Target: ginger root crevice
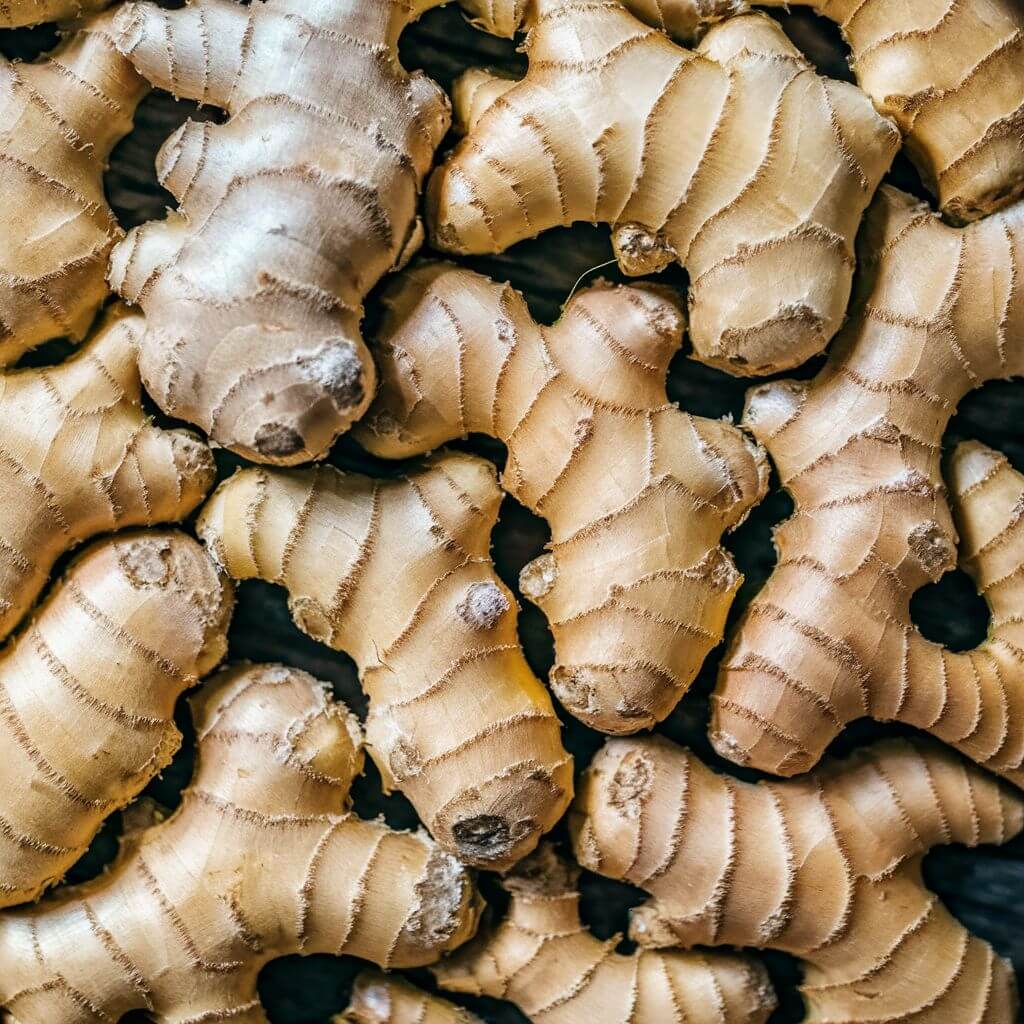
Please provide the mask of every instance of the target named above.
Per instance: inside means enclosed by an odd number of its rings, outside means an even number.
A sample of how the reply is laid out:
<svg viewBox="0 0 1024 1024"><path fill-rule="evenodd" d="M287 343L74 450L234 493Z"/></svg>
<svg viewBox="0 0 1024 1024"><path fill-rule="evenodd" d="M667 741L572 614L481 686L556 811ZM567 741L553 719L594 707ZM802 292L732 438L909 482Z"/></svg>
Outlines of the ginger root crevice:
<svg viewBox="0 0 1024 1024"><path fill-rule="evenodd" d="M521 591L545 612L554 634L556 662L550 676L551 687L568 710L589 725L607 732L633 732L666 717L695 677L708 651L721 640L727 613L742 577L719 542L723 533L737 525L766 490L767 468L763 452L731 424L686 415L668 401L664 387L668 364L681 343L684 315L670 289L646 286L616 287L600 284L574 295L556 326L537 326L518 292L469 271L431 263L401 274L384 295L385 315L373 349L381 374L381 393L353 435L375 455L393 458L426 452L447 441L475 431L499 438L509 449L503 487L552 526L550 551L523 568Z"/></svg>
<svg viewBox="0 0 1024 1024"><path fill-rule="evenodd" d="M807 777L749 784L713 772L688 751L660 737L613 739L598 753L584 777L570 820L579 863L605 876L630 882L652 895L651 902L632 911L630 935L643 946L733 946L781 949L803 960L807 1024L895 1024L911 1020L925 1024L1015 1024L1018 1001L1012 966L956 921L921 881L921 857L935 845L1004 843L1024 828L1024 795L931 741L886 741L856 752L846 761L825 763Z"/></svg>
<svg viewBox="0 0 1024 1024"><path fill-rule="evenodd" d="M112 12L73 23L59 46L32 64L0 58L0 194L5 198L0 219L0 365L11 365L30 349L54 337L83 338L109 291L105 279L110 251L123 234L105 197L103 177L112 148L132 127L134 111L149 87L115 46ZM0 2L0 23L17 12ZM33 10L44 11L48 5L31 4Z"/></svg>
<svg viewBox="0 0 1024 1024"><path fill-rule="evenodd" d="M722 756L774 773L792 775L811 767L846 723L863 716L903 722L928 731L983 765L1021 785L1024 781L1024 632L1021 619L1024 554L1024 478L998 455L973 442L953 452L946 484L940 466L942 434L961 397L986 381L1024 373L1024 202L961 230L946 226L922 204L886 186L869 214L863 241L863 291L822 372L810 382L775 381L750 390L743 421L767 448L797 509L774 533L779 559L768 581L745 612L730 640L713 697L712 740ZM953 652L922 637L910 620L912 593L957 565L958 528L963 540L959 563L974 579L993 613L987 639L973 651Z"/></svg>
<svg viewBox="0 0 1024 1024"><path fill-rule="evenodd" d="M152 424L143 410L135 344L141 319L116 306L107 311L85 348L57 367L9 371L0 378L0 538L0 638L6 636L21 620L45 584L54 563L67 549L97 534L129 526L146 526L183 519L197 506L214 481L215 467L209 447L190 431L161 429Z"/></svg>
<svg viewBox="0 0 1024 1024"><path fill-rule="evenodd" d="M255 988L260 968L274 958L295 953L352 954L389 968L430 963L471 935L476 922L476 898L468 871L423 835L394 832L379 821L363 821L347 809L349 786L363 764L357 720L329 698L327 687L301 672L276 665L230 668L208 684L192 704L199 743L196 773L177 811L165 821L126 836L115 864L100 878L64 891L41 905L0 914L0 1003L18 1024L77 1024L118 1018L133 1009L148 1011L159 1024L199 1021L266 1022Z"/></svg>
<svg viewBox="0 0 1024 1024"><path fill-rule="evenodd" d="M0 653L0 738L4 751L0 771L0 907L31 900L60 878L84 852L106 817L129 802L168 763L182 740L173 719L175 699L219 662L227 648L226 630L233 605L232 591L201 546L184 534L170 531L130 531L93 545L78 556L25 626ZM9 974L19 961L9 949L0 952L3 974ZM20 952L30 960L30 946Z"/></svg>
<svg viewBox="0 0 1024 1024"><path fill-rule="evenodd" d="M552 228L580 221L611 225L618 264L626 274L645 275L677 262L690 272L690 335L698 358L735 374L759 375L794 367L824 349L843 321L852 281L854 240L864 211L897 150L900 134L857 87L820 77L769 18L753 13L712 28L695 51L684 49L634 18L617 0L580 3L568 0L522 5L503 0L504 21L524 21L529 68L523 81L513 84L473 72L454 89L457 122L468 135L432 175L428 188L428 222L434 246L453 253L493 253Z"/></svg>
<svg viewBox="0 0 1024 1024"><path fill-rule="evenodd" d="M601 942L584 927L579 918L578 868L559 858L546 842L502 881L511 898L507 916L500 923L484 925L476 939L432 969L441 987L449 991L491 996L511 1001L536 1024L580 1024L588 1021L622 1024L762 1024L775 1008L776 1000L766 972L753 958L716 952L704 953L640 949L627 956L615 951L621 935Z"/></svg>
<svg viewBox="0 0 1024 1024"><path fill-rule="evenodd" d="M503 497L491 464L475 457L447 453L404 479L383 481L326 467L290 471L247 468L220 485L202 512L197 530L218 561L234 579L260 578L285 587L296 624L311 637L353 656L370 701L366 740L387 788L405 793L440 846L471 864L502 871L531 850L560 817L572 795L572 760L561 744L561 727L545 688L529 669L518 642L516 600L495 574L489 557L490 535Z"/></svg>

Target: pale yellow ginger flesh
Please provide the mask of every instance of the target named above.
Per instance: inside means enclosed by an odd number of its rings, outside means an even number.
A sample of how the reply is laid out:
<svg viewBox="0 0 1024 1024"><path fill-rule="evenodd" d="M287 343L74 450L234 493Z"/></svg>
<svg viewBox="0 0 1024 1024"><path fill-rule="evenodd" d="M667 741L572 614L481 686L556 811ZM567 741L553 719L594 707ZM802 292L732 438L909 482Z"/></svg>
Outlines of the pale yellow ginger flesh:
<svg viewBox="0 0 1024 1024"><path fill-rule="evenodd" d="M600 941L585 928L579 918L578 868L560 859L546 842L502 883L511 895L507 918L492 927L485 926L474 941L432 969L442 989L510 1000L535 1024L763 1024L777 1003L766 973L751 957L730 954L640 949L627 956L615 952L621 935Z"/></svg>
<svg viewBox="0 0 1024 1024"><path fill-rule="evenodd" d="M887 741L857 752L845 762L832 762L797 780L751 784L715 774L688 751L660 737L609 740L587 771L570 821L580 864L607 877L625 880L651 894L652 901L632 912L630 935L644 946L751 946L783 950L802 960L806 1024L1015 1024L1018 1003L1012 968L985 943L965 930L922 883L921 859L935 845L1002 843L1024 827L1024 796L930 741Z"/></svg>
<svg viewBox="0 0 1024 1024"><path fill-rule="evenodd" d="M148 87L114 45L111 13L77 23L60 46L33 64L0 59L0 194L5 198L0 212L0 365L12 364L26 351L55 336L81 340L109 291L105 279L109 254L122 233L104 195L103 176L111 150L131 128L136 106ZM0 0L0 25L5 17Z"/></svg>
<svg viewBox="0 0 1024 1024"><path fill-rule="evenodd" d="M691 335L697 358L736 374L762 374L792 367L823 350L844 319L854 266L853 243L864 210L899 146L899 133L855 86L820 77L770 18L747 14L710 30L696 51L685 50L629 14L617 0L539 0L525 9L529 70L521 82L510 84L473 71L454 91L458 118L468 135L430 178L427 215L435 246L454 253L498 252L556 226L582 221L609 224L619 266L628 274L645 275L677 262L689 271Z"/></svg>
<svg viewBox="0 0 1024 1024"><path fill-rule="evenodd" d="M44 22L63 21L102 9L108 5L109 0L0 0L0 28L9 28L40 24Z"/></svg>
<svg viewBox="0 0 1024 1024"><path fill-rule="evenodd" d="M0 639L18 624L44 586L55 561L63 552L91 536L126 526L142 526L182 519L196 507L214 481L215 467L208 446L185 430L163 430L153 425L141 406L141 390L134 343L142 318L125 314L123 307L113 307L104 317L85 349L59 366L8 372L0 376L0 587Z"/></svg>
<svg viewBox="0 0 1024 1024"><path fill-rule="evenodd" d="M568 710L594 728L619 734L649 727L669 714L696 675L708 651L721 640L727 614L742 577L719 541L766 491L767 469L764 453L731 424L686 415L668 401L664 388L668 364L681 343L684 315L672 293L662 287L597 285L574 296L553 328L535 324L520 293L470 271L435 263L402 274L384 297L385 316L373 351L381 373L381 392L354 436L376 455L395 458L424 452L473 431L497 437L509 447L503 487L552 525L550 550L523 568L520 589L546 613L554 635L556 660L550 685Z"/></svg>
<svg viewBox="0 0 1024 1024"><path fill-rule="evenodd" d="M423 835L392 831L380 821L364 821L348 810L348 788L363 764L357 720L330 698L327 686L298 671L277 665L231 668L212 680L192 703L199 747L196 772L178 810L166 821L126 835L119 856L107 873L41 904L0 914L0 1002L15 1024L83 1024L114 1020L133 1009L146 1010L156 1024L199 1023L266 1024L256 989L258 972L269 961L287 954L352 954L385 967L417 966L433 961L471 935L476 922L476 899L467 870Z"/></svg>
<svg viewBox="0 0 1024 1024"><path fill-rule="evenodd" d="M375 971L364 971L356 979L349 1006L344 1013L332 1017L332 1024L484 1024L479 1017L447 1000L417 988L399 976L385 974Z"/></svg>
<svg viewBox="0 0 1024 1024"><path fill-rule="evenodd" d="M230 0L199 0L181 9L167 10L148 3L126 4L118 13L119 46L146 78L175 95L222 108L230 115L225 125L190 121L165 141L156 161L159 180L179 201L178 211L134 230L112 255L110 279L115 290L145 310L148 328L141 347L141 368L147 388L165 412L198 425L216 442L258 462L292 464L323 457L334 439L365 411L375 389L374 369L359 332L363 299L380 277L407 259L423 239L416 208L421 182L449 125L449 103L441 89L421 73L407 74L397 60L397 40L406 25L443 0L255 0L247 6Z"/></svg>
<svg viewBox="0 0 1024 1024"><path fill-rule="evenodd" d="M403 791L439 844L469 864L502 871L529 852L562 815L572 795L572 760L562 747L559 724L546 689L530 671L518 643L516 599L495 575L489 556L490 537L502 498L491 463L468 455L447 454L404 479L383 481L326 467L294 471L250 469L238 473L219 487L203 511L197 530L221 565L236 579L260 578L286 587L295 623L311 637L354 657L370 706L366 728L369 749L387 788Z"/></svg>
<svg viewBox="0 0 1024 1024"><path fill-rule="evenodd" d="M888 0L785 0L810 6L815 12L837 23L851 52L850 64L857 81L881 113L893 118L905 135L907 150L946 216L955 222L969 221L994 212L1024 192L1024 7L1016 0L914 0L898 4ZM635 15L683 40L690 40L708 24L749 9L748 0L622 0ZM757 6L786 6L781 0L752 0Z"/></svg>
<svg viewBox="0 0 1024 1024"><path fill-rule="evenodd" d="M954 452L947 480L962 539L959 564L972 576L993 613L987 639L974 650L954 653L920 635L910 617L910 597L957 565L957 533L940 466L942 432L963 395L984 382L1024 373L1024 203L961 230L947 227L921 204L894 189L883 189L868 218L861 260L864 290L823 371L811 382L776 381L749 391L744 422L768 449L797 511L774 532L778 564L739 622L726 653L713 700L712 739L719 752L732 760L788 776L808 769L847 723L862 716L899 721L927 730L993 771L1024 785L1024 523L1024 479L999 456L974 443Z"/></svg>
<svg viewBox="0 0 1024 1024"><path fill-rule="evenodd" d="M59 880L85 850L107 816L130 801L168 763L182 740L172 718L176 698L219 662L227 649L226 631L233 604L231 589L200 545L182 533L155 530L125 533L94 545L77 558L21 632L0 653L0 853L0 907L35 899L45 887ZM7 975L20 958L4 947L0 960Z"/></svg>

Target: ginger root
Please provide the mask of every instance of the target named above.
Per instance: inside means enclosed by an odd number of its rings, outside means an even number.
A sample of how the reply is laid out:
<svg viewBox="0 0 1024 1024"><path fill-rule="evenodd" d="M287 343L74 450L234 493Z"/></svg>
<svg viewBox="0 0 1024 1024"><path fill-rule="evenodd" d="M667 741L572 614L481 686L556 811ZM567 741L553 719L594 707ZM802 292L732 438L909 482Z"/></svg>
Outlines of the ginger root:
<svg viewBox="0 0 1024 1024"><path fill-rule="evenodd" d="M784 782L745 783L714 773L689 752L658 736L608 741L586 773L570 820L579 863L605 876L626 880L651 894L654 901L633 911L630 935L643 945L751 946L784 950L804 961L803 986L808 1024L847 1022L946 1024L1014 1024L1017 1004L1012 968L981 940L967 932L923 885L920 867L923 854L937 844L1005 842L1024 828L1024 796L928 741L887 741L857 752L848 761L823 765L810 777Z"/></svg>
<svg viewBox="0 0 1024 1024"><path fill-rule="evenodd" d="M405 262L423 239L416 208L421 182L449 125L449 103L441 89L421 73L406 74L397 60L397 40L406 25L443 0L327 0L313 5L295 0L198 0L179 10L167 10L148 3L127 4L118 16L120 49L153 84L178 95L223 108L231 115L225 125L189 121L164 143L157 160L158 177L181 205L165 219L133 230L112 256L110 280L116 291L146 311L147 331L141 346L141 368L147 388L165 412L199 425L213 440L257 462L291 464L323 457L335 438L363 413L375 391L375 371L360 335L363 298L382 275Z"/></svg>
<svg viewBox="0 0 1024 1024"><path fill-rule="evenodd" d="M618 264L626 274L648 275L676 261L690 272L690 333L698 358L733 373L763 374L795 366L824 349L844 318L854 265L853 243L863 212L898 148L899 133L855 86L820 78L773 21L762 15L747 15L711 29L696 52L683 49L630 15L616 0L554 0L525 7L529 73L516 84L473 71L455 90L457 116L468 135L432 176L428 188L428 217L435 247L455 253L494 253L558 225L587 221L611 225Z"/></svg>
<svg viewBox="0 0 1024 1024"><path fill-rule="evenodd" d="M160 429L152 424L141 407L141 390L134 341L141 319L116 306L107 312L86 348L58 367L12 371L0 377L0 516L0 639L16 626L44 586L55 561L65 551L91 536L126 526L140 526L183 519L198 504L214 481L215 466L209 448L189 431Z"/></svg>
<svg viewBox="0 0 1024 1024"><path fill-rule="evenodd" d="M962 230L947 227L923 205L896 190L884 188L868 217L862 257L864 292L822 372L811 382L775 381L749 391L744 422L768 449L797 509L774 533L779 562L746 611L730 641L713 699L712 740L723 757L787 776L810 768L846 723L863 716L899 721L927 730L980 763L1024 786L1024 589L1024 527L1021 522L1024 480L998 456L972 443L953 456L949 483L964 543L960 563L973 577L993 613L987 639L975 650L955 653L922 637L910 620L910 599L915 591L956 565L957 536L940 470L942 433L960 398L983 382L1024 373L1024 202Z"/></svg>
<svg viewBox="0 0 1024 1024"><path fill-rule="evenodd" d="M75 24L68 38L43 58L30 65L0 57L0 195L5 196L0 223L0 366L14 363L24 352L57 335L81 340L109 291L105 281L109 252L122 233L104 195L103 176L111 150L132 126L135 109L148 87L114 46L111 14L103 14Z"/></svg>
<svg viewBox="0 0 1024 1024"><path fill-rule="evenodd" d="M467 871L423 836L394 832L380 822L363 821L346 809L349 787L362 764L358 724L313 678L280 665L231 668L209 683L192 702L198 737L198 768L178 810L166 821L125 837L119 857L105 875L40 904L0 914L0 1003L18 1024L75 1024L116 1019L134 1009L146 1010L158 1024L207 1021L266 1022L256 991L257 972L270 960L291 953L353 954L389 968L429 963L470 936L477 920L475 897Z"/></svg>
<svg viewBox="0 0 1024 1024"><path fill-rule="evenodd" d="M0 761L0 907L31 900L60 878L85 851L106 816L130 801L170 760L182 740L172 720L176 697L217 664L227 649L226 631L233 604L232 592L202 548L184 533L153 531L125 533L92 546L73 561L67 573L25 627L0 654L0 740L5 754ZM0 954L7 975L20 958Z"/></svg>
<svg viewBox="0 0 1024 1024"><path fill-rule="evenodd" d="M579 919L576 867L560 859L546 842L501 883L512 897L506 919L492 929L485 929L470 944L432 969L442 989L507 999L519 1007L536 1024L667 1024L684 1020L687 1024L759 1024L767 1019L777 1002L764 969L752 959L739 955L642 950L624 956L616 952L619 934L603 942L588 932Z"/></svg>
<svg viewBox="0 0 1024 1024"><path fill-rule="evenodd" d="M240 471L217 489L202 513L197 530L221 565L236 579L259 578L285 586L296 625L310 636L353 657L370 700L366 740L386 787L404 792L439 845L470 864L502 871L535 847L540 835L556 824L572 796L572 760L561 745L560 726L545 688L530 671L518 643L516 600L495 575L487 552L502 496L491 463L467 455L447 454L403 480L380 481L326 467L289 472L254 469Z"/></svg>
<svg viewBox="0 0 1024 1024"><path fill-rule="evenodd" d="M856 79L881 113L892 118L905 135L908 152L948 218L960 224L987 215L1014 201L1024 190L1024 148L1020 145L1024 124L1024 8L1015 0L916 0L896 5L888 0L752 0L759 7L802 3L838 24L852 52L850 62ZM640 18L687 42L708 24L750 8L749 0L622 0Z"/></svg>
<svg viewBox="0 0 1024 1024"><path fill-rule="evenodd" d="M384 297L385 314L374 352L382 378L380 395L354 436L374 454L392 458L425 452L453 438L479 431L501 439L509 447L503 487L552 525L551 550L523 568L521 590L546 613L554 635L556 663L550 675L551 687L569 711L593 727L616 734L646 728L668 715L696 675L708 651L721 640L727 613L742 578L719 543L722 533L738 524L766 489L768 468L762 451L730 424L686 415L669 402L664 389L668 364L681 343L684 315L668 288L597 285L575 295L554 327L537 326L519 293L469 271L434 263L401 275Z"/></svg>
<svg viewBox="0 0 1024 1024"><path fill-rule="evenodd" d="M375 971L364 971L357 977L349 1006L345 1012L332 1018L332 1024L483 1024L479 1017L448 1001L417 988L398 976L385 974Z"/></svg>
<svg viewBox="0 0 1024 1024"><path fill-rule="evenodd" d="M10 28L40 24L44 22L63 21L101 10L109 4L110 0L0 0L0 28Z"/></svg>

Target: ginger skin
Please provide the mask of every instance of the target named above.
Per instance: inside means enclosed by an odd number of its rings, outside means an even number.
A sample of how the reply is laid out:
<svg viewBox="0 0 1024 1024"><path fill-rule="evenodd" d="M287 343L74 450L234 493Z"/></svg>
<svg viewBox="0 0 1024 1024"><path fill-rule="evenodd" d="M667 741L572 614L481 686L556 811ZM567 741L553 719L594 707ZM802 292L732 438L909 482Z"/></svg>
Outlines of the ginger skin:
<svg viewBox="0 0 1024 1024"><path fill-rule="evenodd" d="M661 737L609 740L587 770L570 820L579 863L607 877L626 880L651 894L653 901L633 911L630 933L641 945L749 946L784 950L803 960L807 1024L893 1024L911 1020L925 1024L1015 1024L1017 999L1012 968L984 942L966 931L923 885L920 866L923 855L937 844L1005 842L1024 827L1024 796L931 741L887 741L816 769L812 776L784 782L745 783L713 773L690 752Z"/></svg>
<svg viewBox="0 0 1024 1024"><path fill-rule="evenodd" d="M515 84L474 70L455 89L456 121L468 134L429 179L428 218L434 247L454 253L494 253L551 228L580 221L609 224L619 265L626 274L647 275L676 261L690 272L690 331L697 358L735 374L765 374L796 366L824 349L844 319L854 266L853 243L863 213L898 148L900 134L857 87L819 77L774 22L762 15L747 15L711 29L696 51L685 50L636 19L615 0L542 0L514 10L529 30L525 46L531 64L524 80Z"/></svg>
<svg viewBox="0 0 1024 1024"><path fill-rule="evenodd" d="M332 1024L484 1024L479 1017L447 1000L417 988L398 976L372 971L363 971L356 980L349 1006L345 1012L332 1018Z"/></svg>
<svg viewBox="0 0 1024 1024"><path fill-rule="evenodd" d="M380 277L406 261L423 239L416 209L421 182L450 123L448 100L440 88L419 72L407 75L397 60L397 40L406 25L443 0L321 0L254 0L248 6L228 0L198 0L179 10L167 10L148 3L126 4L118 15L119 47L149 81L168 92L227 110L230 118L222 125L189 121L165 142L157 158L158 177L180 202L167 219L134 229L112 255L110 277L114 289L146 312L147 331L141 345L141 368L146 387L166 413L196 423L216 442L260 463L293 464L323 457L337 435L363 414L375 391L375 372L360 333L363 299Z"/></svg>
<svg viewBox="0 0 1024 1024"><path fill-rule="evenodd" d="M578 868L558 858L546 842L502 883L512 896L507 918L495 927L484 929L473 942L432 969L441 987L450 991L492 996L512 1001L535 1024L668 1024L682 1021L688 1024L763 1024L775 1007L775 997L764 969L751 958L734 955L641 949L627 956L616 952L619 934L603 942L589 933L579 919Z"/></svg>
<svg viewBox="0 0 1024 1024"><path fill-rule="evenodd" d="M821 373L811 382L775 381L750 390L743 421L769 450L797 511L775 531L777 567L735 628L713 698L712 741L723 757L786 776L811 768L846 723L864 716L923 728L988 768L1024 786L1024 627L1022 623L1024 531L1020 513L1024 480L998 456L977 444L962 446L953 456L949 477L953 508L964 541L959 562L974 579L993 613L987 639L975 650L955 653L922 637L910 619L910 598L956 565L957 535L940 467L942 433L960 398L986 381L1024 373L1024 202L962 230L949 228L917 201L889 187L882 189L865 226L862 258L864 291Z"/></svg>
<svg viewBox="0 0 1024 1024"><path fill-rule="evenodd" d="M46 22L63 21L101 10L109 4L110 0L0 0L0 28L12 28L40 24Z"/></svg>
<svg viewBox="0 0 1024 1024"><path fill-rule="evenodd" d="M369 749L387 788L404 792L439 845L471 865L502 871L530 851L561 816L572 796L572 760L562 747L559 724L546 689L529 669L518 643L516 600L495 575L489 557L490 536L502 498L491 463L467 455L447 454L405 479L382 481L325 467L288 472L251 469L239 472L219 487L203 511L197 530L219 563L236 579L260 578L286 587L295 623L311 637L353 656L371 703L366 726Z"/></svg>
<svg viewBox="0 0 1024 1024"><path fill-rule="evenodd" d="M767 468L763 453L731 424L686 415L669 402L665 392L666 369L682 340L684 315L669 289L648 286L618 287L600 284L575 295L554 327L537 326L519 292L448 264L431 264L400 275L384 297L385 316L373 351L381 373L381 392L354 436L374 454L392 459L426 452L452 439L478 431L501 439L509 448L503 488L552 525L551 551L523 568L519 586L547 615L555 638L556 663L549 677L552 689L570 712L594 728L622 734L648 727L668 715L696 675L708 651L721 640L727 613L742 578L719 542L723 533L738 524L767 488Z"/></svg>
<svg viewBox="0 0 1024 1024"><path fill-rule="evenodd" d="M837 23L851 51L850 65L860 87L871 97L880 113L892 118L904 133L908 152L948 220L960 224L992 213L1014 201L1024 190L1024 151L1020 140L1024 125L1024 8L1015 0L919 0L902 4L873 0L753 0L756 6L783 6L793 2L810 6L816 13ZM637 17L689 42L711 23L749 9L748 0L622 0Z"/></svg>
<svg viewBox="0 0 1024 1024"><path fill-rule="evenodd" d="M0 223L0 365L11 365L26 351L57 335L80 341L109 292L105 279L111 247L123 234L104 195L103 177L111 150L132 127L135 108L149 88L114 46L111 13L78 22L59 46L34 64L0 59L0 194L5 197ZM5 10L0 3L0 23Z"/></svg>
<svg viewBox="0 0 1024 1024"><path fill-rule="evenodd" d="M125 533L95 544L78 557L23 629L0 654L0 741L5 752L0 765L0 907L31 900L60 878L85 850L107 816L130 801L170 760L182 740L173 721L175 699L220 661L227 648L226 630L233 605L231 586L220 576L202 547L182 533L157 530ZM18 959L0 955L6 974Z"/></svg>
<svg viewBox="0 0 1024 1024"><path fill-rule="evenodd" d="M476 919L475 895L467 871L422 835L393 832L381 822L363 821L347 809L349 786L362 766L359 727L352 715L330 699L327 688L304 673L277 665L230 668L208 684L192 704L198 739L197 771L179 809L167 820L124 838L118 859L105 875L41 904L0 914L0 1001L17 1024L87 1024L144 1009L157 1024L197 1021L266 1024L255 986L260 968L274 958L293 953L353 954L389 968L430 963L471 935Z"/></svg>
<svg viewBox="0 0 1024 1024"><path fill-rule="evenodd" d="M0 640L11 632L41 592L58 557L68 549L97 534L129 526L144 526L183 519L198 505L214 481L215 467L208 446L185 430L163 430L153 425L143 411L134 340L142 318L125 314L123 307L111 308L83 351L59 366L8 372L0 377L0 527Z"/></svg>

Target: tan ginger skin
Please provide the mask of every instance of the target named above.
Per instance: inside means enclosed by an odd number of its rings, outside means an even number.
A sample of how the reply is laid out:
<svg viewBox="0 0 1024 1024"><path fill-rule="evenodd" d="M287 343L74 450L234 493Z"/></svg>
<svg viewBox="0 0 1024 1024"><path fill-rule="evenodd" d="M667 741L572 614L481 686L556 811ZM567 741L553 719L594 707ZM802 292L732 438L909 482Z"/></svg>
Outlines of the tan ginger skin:
<svg viewBox="0 0 1024 1024"><path fill-rule="evenodd" d="M357 977L349 1005L345 1012L332 1018L332 1024L484 1024L479 1017L447 1000L417 988L399 976L385 974L375 971L364 971Z"/></svg>
<svg viewBox="0 0 1024 1024"><path fill-rule="evenodd" d="M957 533L940 466L942 434L961 397L984 382L1024 373L1024 203L963 229L949 228L917 201L886 186L868 216L861 260L864 290L825 367L812 382L775 381L750 390L743 422L768 449L797 511L775 530L777 567L741 618L729 643L713 698L712 740L723 757L786 776L809 769L847 722L864 716L923 728L990 769L1024 786L1024 627L1021 620L1024 543L1021 509L1024 481L1001 457L977 444L964 444L953 455L947 480L962 541L960 565L971 574L993 614L986 640L974 650L954 653L920 635L910 618L910 597L957 565Z"/></svg>
<svg viewBox="0 0 1024 1024"><path fill-rule="evenodd" d="M686 415L666 398L666 368L681 344L684 316L670 289L648 286L618 287L600 284L575 295L554 327L537 326L519 292L448 264L431 264L402 274L384 296L385 315L373 351L381 373L381 392L354 436L374 454L394 458L425 452L453 438L479 431L505 441L509 455L502 486L552 526L550 551L523 568L521 590L545 612L554 634L556 663L549 677L552 689L570 712L596 729L623 734L648 727L669 714L696 675L708 651L721 640L727 613L742 578L719 541L764 493L768 479L765 455L731 424Z"/></svg>
<svg viewBox="0 0 1024 1024"><path fill-rule="evenodd" d="M817 13L837 23L851 52L850 65L860 87L870 96L881 113L892 118L904 133L907 150L947 218L958 223L988 215L1017 198L1024 189L1024 148L1020 145L1024 124L1024 9L1017 0L922 0L898 4L886 0L786 0L806 4ZM748 0L622 0L635 15L683 40L692 40L707 24L749 10ZM753 0L757 6L785 6L784 0Z"/></svg>
<svg viewBox="0 0 1024 1024"><path fill-rule="evenodd" d="M77 23L58 47L33 64L0 59L0 193L5 199L0 217L0 365L11 365L26 351L55 336L82 339L109 292L105 279L111 247L123 234L104 195L103 177L112 148L132 127L135 108L149 88L115 47L112 29L113 14L105 14ZM6 13L0 0L0 24Z"/></svg>
<svg viewBox="0 0 1024 1024"><path fill-rule="evenodd" d="M170 760L182 740L172 718L176 698L219 662L227 648L226 632L233 604L232 591L201 546L182 533L155 530L123 533L92 546L76 559L20 633L0 653L0 837L0 907L33 900L47 886L59 880L85 850L107 816L130 801ZM0 958L6 974L18 960L6 951Z"/></svg>
<svg viewBox="0 0 1024 1024"><path fill-rule="evenodd" d="M276 665L230 668L208 684L192 704L198 739L197 770L178 810L167 821L125 836L118 859L105 875L36 906L0 914L0 1001L15 1024L88 1024L144 1009L157 1024L197 1023L266 1024L257 995L257 974L267 962L287 954L352 954L385 967L417 966L434 961L469 936L476 924L476 899L467 870L421 834L394 832L379 821L364 821L348 810L348 788L362 766L359 727L353 716L329 698L327 687L301 672Z"/></svg>
<svg viewBox="0 0 1024 1024"><path fill-rule="evenodd" d="M530 65L526 77L517 83L472 70L455 86L456 116L468 135L430 178L427 216L436 247L456 253L494 253L556 226L582 221L610 224L619 266L628 274L645 275L678 261L690 274L690 331L698 359L738 374L764 374L795 366L823 349L844 320L854 264L853 243L864 210L899 146L899 133L854 85L821 78L766 15L747 15L711 29L696 51L685 50L632 16L615 0L538 0L523 11Z"/></svg>
<svg viewBox="0 0 1024 1024"><path fill-rule="evenodd" d="M360 335L363 298L382 275L405 262L423 238L416 212L421 182L450 123L449 104L442 90L419 71L408 75L397 61L398 38L406 25L443 0L254 0L248 6L228 0L201 0L171 11L146 3L126 4L118 15L120 49L152 83L179 96L222 108L230 115L225 125L189 121L166 141L156 160L159 180L179 201L178 211L134 230L112 255L110 279L116 291L145 310L148 328L140 350L144 384L165 412L199 425L214 441L260 463L293 464L324 456L335 438L366 410L376 387L374 367Z"/></svg>
<svg viewBox="0 0 1024 1024"><path fill-rule="evenodd" d="M189 431L161 429L152 424L141 406L141 388L134 344L142 319L114 306L106 313L85 349L59 366L12 371L0 376L0 529L0 639L10 633L43 589L53 564L62 553L91 536L127 526L143 526L182 519L196 507L214 481L215 467L209 447Z"/></svg>
<svg viewBox="0 0 1024 1024"><path fill-rule="evenodd" d="M507 917L493 928L485 925L475 940L432 969L442 989L511 1000L535 1024L763 1024L776 1006L775 996L763 966L744 955L640 949L627 956L616 951L621 935L600 941L585 928L579 918L578 868L558 858L546 842L502 882L511 895Z"/></svg>
<svg viewBox="0 0 1024 1024"><path fill-rule="evenodd" d="M489 556L490 537L502 498L491 463L471 456L448 453L402 480L381 481L327 467L288 472L251 469L239 472L218 488L202 513L197 530L221 565L236 579L259 578L285 586L296 625L312 637L355 658L370 705L366 728L369 749L387 788L404 792L439 845L471 865L502 871L529 852L562 815L572 795L572 760L562 747L559 723L546 690L529 668L518 643L516 600L495 575Z"/></svg>
<svg viewBox="0 0 1024 1024"><path fill-rule="evenodd" d="M0 0L0 28L9 28L40 24L44 22L63 21L103 9L108 5L109 0Z"/></svg>
<svg viewBox="0 0 1024 1024"><path fill-rule="evenodd" d="M627 881L650 893L653 901L633 911L630 935L643 945L751 946L784 950L802 960L807 1024L1015 1024L1017 997L1012 968L983 941L967 932L923 885L920 866L923 855L937 845L1002 843L1024 826L1024 797L930 740L889 741L858 751L845 762L830 762L801 779L750 784L715 774L690 752L660 737L609 740L584 777L571 820L579 863L603 875Z"/></svg>

